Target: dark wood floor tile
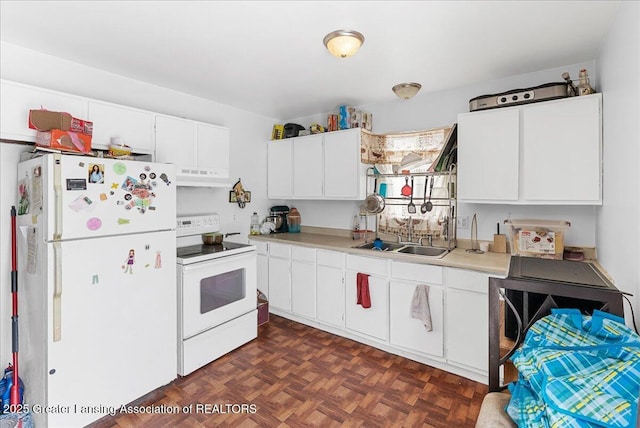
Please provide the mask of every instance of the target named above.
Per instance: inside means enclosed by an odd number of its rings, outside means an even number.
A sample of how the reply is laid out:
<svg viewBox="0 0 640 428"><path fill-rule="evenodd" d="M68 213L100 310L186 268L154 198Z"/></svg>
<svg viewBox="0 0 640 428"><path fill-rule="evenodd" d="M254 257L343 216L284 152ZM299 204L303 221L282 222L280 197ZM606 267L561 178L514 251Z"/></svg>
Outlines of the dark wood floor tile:
<svg viewBox="0 0 640 428"><path fill-rule="evenodd" d="M226 412L209 414L202 412L171 414L120 414L113 417L108 416L93 424L90 428L153 428L161 426L182 427L239 427L244 428L267 427L409 427L458 428L473 427L483 398L487 391L486 386L408 359L276 316L272 315L270 322L260 327L258 338L195 372L149 394L133 403L139 405L187 406L192 404L225 406L243 404L255 406L256 412Z"/></svg>

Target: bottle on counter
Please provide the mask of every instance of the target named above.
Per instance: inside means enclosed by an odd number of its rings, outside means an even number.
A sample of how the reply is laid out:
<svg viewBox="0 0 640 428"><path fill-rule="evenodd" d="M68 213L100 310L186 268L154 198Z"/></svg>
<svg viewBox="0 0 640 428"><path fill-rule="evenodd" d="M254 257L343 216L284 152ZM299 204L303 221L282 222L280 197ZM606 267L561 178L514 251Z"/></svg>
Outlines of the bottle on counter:
<svg viewBox="0 0 640 428"><path fill-rule="evenodd" d="M260 228L260 220L258 215L255 211L251 217L250 235L258 235L261 233Z"/></svg>
<svg viewBox="0 0 640 428"><path fill-rule="evenodd" d="M289 233L299 233L301 224L301 216L298 210L293 206L287 216L288 229Z"/></svg>

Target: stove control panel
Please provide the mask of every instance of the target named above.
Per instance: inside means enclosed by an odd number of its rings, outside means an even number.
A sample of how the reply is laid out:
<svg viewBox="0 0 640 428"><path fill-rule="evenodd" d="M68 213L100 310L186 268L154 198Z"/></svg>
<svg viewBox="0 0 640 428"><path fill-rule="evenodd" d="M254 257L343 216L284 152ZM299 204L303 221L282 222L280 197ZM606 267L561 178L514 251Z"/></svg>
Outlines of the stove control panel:
<svg viewBox="0 0 640 428"><path fill-rule="evenodd" d="M177 217L176 235L179 236L198 235L204 233L219 232L220 228L220 219L219 214L215 213L213 214L199 215L193 216Z"/></svg>

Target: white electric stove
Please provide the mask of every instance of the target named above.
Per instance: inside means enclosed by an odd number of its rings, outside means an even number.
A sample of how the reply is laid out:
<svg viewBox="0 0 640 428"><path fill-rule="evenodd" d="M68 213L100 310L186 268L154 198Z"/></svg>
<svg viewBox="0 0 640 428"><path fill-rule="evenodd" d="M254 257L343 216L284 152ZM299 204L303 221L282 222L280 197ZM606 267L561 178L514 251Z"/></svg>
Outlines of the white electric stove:
<svg viewBox="0 0 640 428"><path fill-rule="evenodd" d="M185 376L201 367L257 337L257 254L256 247L251 245L227 242L216 245L202 244L201 233L220 232L220 220L217 214L204 215L178 218L177 223L178 335L178 374Z"/></svg>

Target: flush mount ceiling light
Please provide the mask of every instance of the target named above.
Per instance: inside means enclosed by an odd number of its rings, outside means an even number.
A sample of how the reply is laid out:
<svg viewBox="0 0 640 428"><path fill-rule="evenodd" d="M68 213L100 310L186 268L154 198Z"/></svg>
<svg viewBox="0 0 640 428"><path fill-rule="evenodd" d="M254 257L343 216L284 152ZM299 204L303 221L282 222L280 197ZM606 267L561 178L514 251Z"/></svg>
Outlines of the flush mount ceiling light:
<svg viewBox="0 0 640 428"><path fill-rule="evenodd" d="M421 88L421 85L418 83L411 82L407 83L403 83L395 85L392 89L395 94L399 97L405 99L409 99L416 95Z"/></svg>
<svg viewBox="0 0 640 428"><path fill-rule="evenodd" d="M323 42L329 52L334 56L340 58L344 58L352 56L356 53L364 42L365 38L361 33L351 30L338 30L330 33L324 37Z"/></svg>

